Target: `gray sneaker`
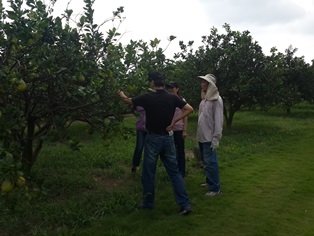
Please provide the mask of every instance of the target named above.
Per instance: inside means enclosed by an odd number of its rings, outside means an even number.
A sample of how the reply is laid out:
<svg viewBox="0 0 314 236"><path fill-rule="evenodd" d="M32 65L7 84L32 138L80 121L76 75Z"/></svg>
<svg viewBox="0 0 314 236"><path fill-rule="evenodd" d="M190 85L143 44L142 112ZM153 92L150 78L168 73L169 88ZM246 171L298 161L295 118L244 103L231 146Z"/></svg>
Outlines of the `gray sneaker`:
<svg viewBox="0 0 314 236"><path fill-rule="evenodd" d="M180 208L179 213L181 215L187 215L191 213L192 212L190 208L186 209L182 208Z"/></svg>
<svg viewBox="0 0 314 236"><path fill-rule="evenodd" d="M205 188L203 187L208 187L208 184L207 183L204 183L200 184L200 187Z"/></svg>
<svg viewBox="0 0 314 236"><path fill-rule="evenodd" d="M216 192L212 191L211 191L208 192L204 195L210 197L214 197L220 194L221 194L221 190L220 190Z"/></svg>

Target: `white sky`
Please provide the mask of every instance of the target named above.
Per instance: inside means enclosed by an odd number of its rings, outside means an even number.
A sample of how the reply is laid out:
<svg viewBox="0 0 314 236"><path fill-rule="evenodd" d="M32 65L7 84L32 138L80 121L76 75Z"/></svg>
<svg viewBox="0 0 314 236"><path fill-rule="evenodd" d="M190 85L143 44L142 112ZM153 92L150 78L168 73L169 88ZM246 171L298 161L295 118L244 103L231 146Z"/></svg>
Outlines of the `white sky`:
<svg viewBox="0 0 314 236"><path fill-rule="evenodd" d="M221 26L225 23L229 23L231 30L242 31L249 30L251 35L259 44L263 49L264 53L268 55L271 47L276 47L281 53L291 45L298 50L296 56L304 56L306 61L310 63L314 56L314 0L161 0L157 1L143 0L95 0L94 6L95 12L95 23L101 23L113 15L111 13L121 6L125 6L123 15L125 19L120 26L119 31L124 34L120 42L127 43L130 39L137 40L141 39L148 41L157 38L161 40L161 46L164 48L168 43L167 39L171 34L177 37L170 45L166 52L167 56L172 57L173 53L180 51L179 46L179 41L187 42L193 39L195 48L201 44L201 37L210 34L210 30L213 26L218 29L220 34L225 32ZM84 0L71 0L69 6L76 14L83 13ZM57 0L54 11L56 15L60 15L66 8L68 0ZM118 26L118 22L114 23L110 22L103 27L104 32L113 25ZM48 4L49 0L44 1Z"/></svg>

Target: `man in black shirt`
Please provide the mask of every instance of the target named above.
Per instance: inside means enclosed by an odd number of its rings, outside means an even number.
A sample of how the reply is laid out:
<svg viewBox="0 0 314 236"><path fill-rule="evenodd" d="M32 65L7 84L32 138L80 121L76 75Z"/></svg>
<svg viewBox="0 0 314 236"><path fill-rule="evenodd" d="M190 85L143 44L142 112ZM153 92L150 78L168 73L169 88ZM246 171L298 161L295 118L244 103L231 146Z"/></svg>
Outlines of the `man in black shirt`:
<svg viewBox="0 0 314 236"><path fill-rule="evenodd" d="M152 83L152 88L156 91L153 93L144 94L134 98L129 98L120 90L118 94L126 104L133 104L133 106L141 106L145 109L146 115L146 124L147 134L145 140L143 167L142 175L143 197L142 208L154 209L155 187L155 175L157 162L159 154L170 178L173 188L176 201L180 208L180 214L185 215L191 212L191 210L189 198L185 188L182 176L179 171L177 161L172 129L174 124L194 111L190 105L173 94L171 94L164 90L164 77L159 73L153 72L149 74L149 79ZM176 107L182 108L182 114L172 121Z"/></svg>

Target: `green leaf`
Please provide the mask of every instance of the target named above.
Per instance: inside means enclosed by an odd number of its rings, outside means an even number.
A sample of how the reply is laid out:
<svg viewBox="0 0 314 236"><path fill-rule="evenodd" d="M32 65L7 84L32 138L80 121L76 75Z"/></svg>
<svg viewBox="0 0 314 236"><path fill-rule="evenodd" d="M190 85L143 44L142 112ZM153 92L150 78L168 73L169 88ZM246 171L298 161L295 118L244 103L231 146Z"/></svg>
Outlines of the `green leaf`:
<svg viewBox="0 0 314 236"><path fill-rule="evenodd" d="M12 20L17 20L18 19L18 15L13 11L7 11L7 15L9 19L10 18Z"/></svg>

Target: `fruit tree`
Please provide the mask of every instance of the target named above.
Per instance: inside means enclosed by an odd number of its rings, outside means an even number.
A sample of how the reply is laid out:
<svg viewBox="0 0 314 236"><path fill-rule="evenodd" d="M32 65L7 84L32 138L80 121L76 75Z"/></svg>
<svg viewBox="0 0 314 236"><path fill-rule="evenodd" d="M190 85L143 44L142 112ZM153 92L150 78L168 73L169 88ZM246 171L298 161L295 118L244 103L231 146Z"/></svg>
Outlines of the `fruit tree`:
<svg viewBox="0 0 314 236"><path fill-rule="evenodd" d="M122 119L121 114L125 108L116 95L117 90L122 87L131 95L140 92L145 86L147 71L153 69L157 70L162 68L168 63L162 51L158 46L159 40L152 40L149 44L142 41L131 41L127 46L123 46L118 39L120 35L117 28L112 28L105 33L101 32L101 26L108 21L122 20L123 7L119 7L112 16L99 25L93 22L93 0L84 0L85 5L84 10L75 27L71 26L73 10L65 9L63 16L53 17L52 13L55 0L51 0L49 6L38 0L11 0L9 10L5 10L1 1L0 6L0 139L0 158L6 156L6 152L11 153L16 160L22 161L25 172L29 172L36 160L45 140L52 134L59 135L75 121L81 121L89 124L91 128L102 132L104 137L109 135L113 123L119 123Z"/></svg>

